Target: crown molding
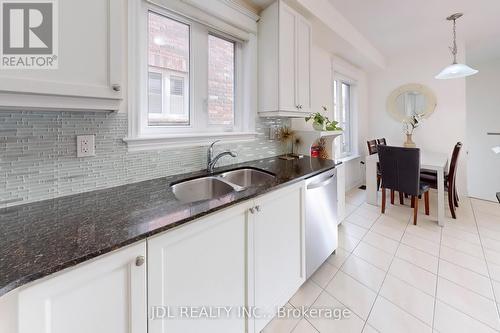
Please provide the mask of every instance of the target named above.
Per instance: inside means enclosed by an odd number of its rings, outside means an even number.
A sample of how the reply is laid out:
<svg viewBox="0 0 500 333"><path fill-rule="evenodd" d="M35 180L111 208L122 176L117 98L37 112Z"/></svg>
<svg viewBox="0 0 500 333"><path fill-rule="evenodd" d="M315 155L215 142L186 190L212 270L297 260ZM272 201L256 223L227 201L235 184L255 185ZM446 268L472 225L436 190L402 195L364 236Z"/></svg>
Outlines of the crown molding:
<svg viewBox="0 0 500 333"><path fill-rule="evenodd" d="M221 2L225 4L229 7L245 15L250 18L256 22L260 19L260 16L254 11L242 5L238 2L234 0L218 0Z"/></svg>

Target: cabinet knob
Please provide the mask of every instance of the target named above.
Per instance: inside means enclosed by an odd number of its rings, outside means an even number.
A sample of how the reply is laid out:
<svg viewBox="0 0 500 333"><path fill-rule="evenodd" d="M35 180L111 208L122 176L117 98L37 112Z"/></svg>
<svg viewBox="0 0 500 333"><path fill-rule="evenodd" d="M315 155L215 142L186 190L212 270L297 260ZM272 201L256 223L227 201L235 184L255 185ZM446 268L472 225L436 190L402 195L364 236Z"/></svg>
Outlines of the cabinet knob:
<svg viewBox="0 0 500 333"><path fill-rule="evenodd" d="M121 86L118 84L113 84L111 88L112 88L113 91L117 92L121 91Z"/></svg>
<svg viewBox="0 0 500 333"><path fill-rule="evenodd" d="M255 208L256 211L259 212L260 212L260 207L258 204Z"/></svg>
<svg viewBox="0 0 500 333"><path fill-rule="evenodd" d="M253 208L249 208L250 213L253 214L255 213L255 209L252 207Z"/></svg>
<svg viewBox="0 0 500 333"><path fill-rule="evenodd" d="M145 257L143 256L138 256L137 258L136 256L135 265L137 266L141 266L143 265L145 261Z"/></svg>

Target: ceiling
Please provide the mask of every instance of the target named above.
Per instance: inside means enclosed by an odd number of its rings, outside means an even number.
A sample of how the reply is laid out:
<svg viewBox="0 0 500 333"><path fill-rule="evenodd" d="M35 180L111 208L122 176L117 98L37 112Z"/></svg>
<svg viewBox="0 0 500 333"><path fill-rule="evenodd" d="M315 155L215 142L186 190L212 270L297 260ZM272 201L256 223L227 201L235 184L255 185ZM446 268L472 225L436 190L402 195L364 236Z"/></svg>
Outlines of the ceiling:
<svg viewBox="0 0 500 333"><path fill-rule="evenodd" d="M459 41L465 42L467 53L467 62L480 62L500 56L500 0L494 0L373 0L330 0L334 7L338 10L382 53L389 58L403 52L442 45L445 47L451 44L452 24L444 19L449 15L456 12L463 12L464 16L457 21L457 33Z"/></svg>

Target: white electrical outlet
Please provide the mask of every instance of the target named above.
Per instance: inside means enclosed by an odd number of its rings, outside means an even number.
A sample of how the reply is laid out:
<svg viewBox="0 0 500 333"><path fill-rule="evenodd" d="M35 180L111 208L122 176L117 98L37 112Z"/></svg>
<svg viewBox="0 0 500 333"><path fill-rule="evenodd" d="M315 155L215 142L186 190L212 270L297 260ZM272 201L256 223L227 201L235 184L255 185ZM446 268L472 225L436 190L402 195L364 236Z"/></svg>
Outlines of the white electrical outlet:
<svg viewBox="0 0 500 333"><path fill-rule="evenodd" d="M84 157L95 156L95 135L81 135L77 136L77 157Z"/></svg>

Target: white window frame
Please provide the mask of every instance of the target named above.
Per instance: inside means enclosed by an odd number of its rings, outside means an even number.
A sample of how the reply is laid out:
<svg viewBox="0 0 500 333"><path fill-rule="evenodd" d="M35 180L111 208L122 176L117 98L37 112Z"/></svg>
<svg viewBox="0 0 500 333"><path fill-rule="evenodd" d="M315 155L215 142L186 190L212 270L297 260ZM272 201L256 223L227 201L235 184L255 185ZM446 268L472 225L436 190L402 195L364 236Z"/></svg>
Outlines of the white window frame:
<svg viewBox="0 0 500 333"><path fill-rule="evenodd" d="M257 39L254 31L246 31L212 15L208 15L202 10L173 0L159 0L161 6L149 0L129 0L129 109L129 129L128 137L124 139L130 151L206 145L217 138L227 141L247 141L256 139L255 125L256 105L256 81L257 63L249 59L256 57L257 47ZM151 11L190 25L190 35L189 102L190 126L147 126L148 104L148 63L147 59L148 45L148 14ZM223 126L199 126L208 123L207 101L208 95L208 71L199 71L196 81L192 75L200 68L208 69L208 34L235 42L235 85L234 126L230 128ZM193 52L193 42L199 46L206 42L207 47L197 47L197 53ZM207 119L200 119L204 114ZM206 92L202 97L200 91ZM253 100L247 96L254 96Z"/></svg>
<svg viewBox="0 0 500 333"><path fill-rule="evenodd" d="M344 129L343 136L348 135L349 145L349 151L345 152L342 151L341 143L342 141L338 140L335 149L336 157L341 159L356 155L357 150L355 146L354 137L354 130L355 132L354 124L357 92L356 91L356 81L338 73L334 73L334 76L332 84L332 96L334 108L333 110L334 120L339 120L335 118L336 113L335 106L338 102L334 100L336 96L342 96L338 93L341 91L342 83L349 85L349 102L348 129ZM343 106L343 102L341 97L338 106L341 109ZM336 81L338 82L337 87L338 91L336 92L334 91L335 87L334 82ZM338 124L341 126L343 124Z"/></svg>

